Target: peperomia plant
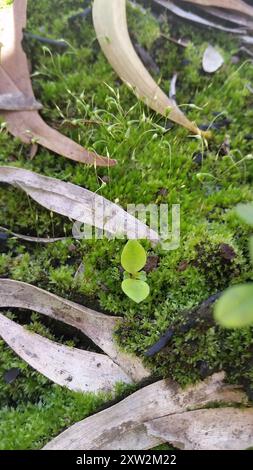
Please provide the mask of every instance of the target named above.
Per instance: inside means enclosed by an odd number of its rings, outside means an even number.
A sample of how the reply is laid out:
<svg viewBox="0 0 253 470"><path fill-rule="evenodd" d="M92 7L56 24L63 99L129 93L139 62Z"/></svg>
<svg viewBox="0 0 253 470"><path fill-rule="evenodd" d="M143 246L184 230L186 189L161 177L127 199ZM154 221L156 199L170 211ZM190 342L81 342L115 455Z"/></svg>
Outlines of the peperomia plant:
<svg viewBox="0 0 253 470"><path fill-rule="evenodd" d="M238 285L228 288L217 302L215 306L214 315L217 322L222 326L226 328L240 328L253 325L253 283ZM253 203L248 204L242 204L238 205L236 210L239 217L246 223L253 226ZM253 236L251 236L249 242L250 256L253 265Z"/></svg>
<svg viewBox="0 0 253 470"><path fill-rule="evenodd" d="M121 259L121 264L125 271L124 274L124 279L121 286L124 293L131 299L135 302L139 303L146 299L149 294L150 290L149 286L146 282L146 274L142 269L145 265L147 261L147 257L146 252L142 245L136 240L129 240L125 246L122 252Z"/></svg>

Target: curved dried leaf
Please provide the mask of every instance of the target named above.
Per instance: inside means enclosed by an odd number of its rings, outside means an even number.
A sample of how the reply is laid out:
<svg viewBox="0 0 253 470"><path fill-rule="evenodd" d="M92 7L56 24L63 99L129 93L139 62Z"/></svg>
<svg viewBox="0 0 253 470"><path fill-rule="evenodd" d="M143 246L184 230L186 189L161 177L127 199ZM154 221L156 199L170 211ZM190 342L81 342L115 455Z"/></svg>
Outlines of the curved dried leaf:
<svg viewBox="0 0 253 470"><path fill-rule="evenodd" d="M82 224L86 224L91 227L93 226L107 233L122 237L125 235L129 238L149 238L147 239L158 241L158 234L150 229L144 224L115 204L97 194L73 184L63 182L57 179L40 175L31 171L13 167L0 167L0 182L8 183L13 185L24 191L38 203L49 210L68 217ZM77 237L82 235L77 232Z"/></svg>
<svg viewBox="0 0 253 470"><path fill-rule="evenodd" d="M194 123L190 122L187 118L177 106L174 101L169 99L166 94L162 91L146 69L136 53L130 39L127 27L126 8L126 0L94 0L93 5L93 21L98 41L103 51L109 62L120 77L126 84L130 85L137 97L141 99L154 110L173 121L183 126L195 134L201 134L201 132Z"/></svg>
<svg viewBox="0 0 253 470"><path fill-rule="evenodd" d="M119 366L112 361L108 356L65 346L54 342L37 334L31 332L0 314L0 337L24 360L31 366L45 376L54 382L71 390L86 392L112 391L117 382L132 383L131 379L127 376Z"/></svg>
<svg viewBox="0 0 253 470"><path fill-rule="evenodd" d="M23 30L26 24L26 0L14 0L13 4L6 8L0 9L0 22L1 26L0 31L1 55L0 80L0 94L10 93L15 94L20 92L28 99L35 99L33 93L26 57L21 45L23 36ZM78 144L58 132L47 125L36 111L2 111L1 113L7 123L7 127L10 133L19 138L25 143L30 143L34 141L54 152L76 161L89 164L95 164L98 166L109 166L113 165L117 162L108 158L99 156L92 152L86 150Z"/></svg>
<svg viewBox="0 0 253 470"><path fill-rule="evenodd" d="M253 30L253 21L249 19L248 18L248 17L243 15L239 13L236 13L232 11L228 11L220 8L211 7L207 6L208 7L204 7L204 11L216 17L233 23L251 30L252 28Z"/></svg>
<svg viewBox="0 0 253 470"><path fill-rule="evenodd" d="M246 15L253 16L253 7L252 7L248 4L242 0L183 0L189 3L191 3L203 6L212 6L230 10L237 11Z"/></svg>
<svg viewBox="0 0 253 470"><path fill-rule="evenodd" d="M48 238L46 238L29 236L15 233L8 229L4 227L0 226L0 232L3 232L8 234L15 238L23 240L28 242L39 243L46 243L44 244L50 243L54 243L60 241L67 240L69 237Z"/></svg>
<svg viewBox="0 0 253 470"><path fill-rule="evenodd" d="M149 375L149 371L145 369L141 362L138 358L119 351L113 337L113 333L115 328L123 318L117 317L111 317L80 305L69 301L43 290L28 284L22 282L5 279L0 279L0 307L14 307L32 310L71 325L81 331L86 335L98 346L135 381L141 380Z"/></svg>
<svg viewBox="0 0 253 470"><path fill-rule="evenodd" d="M213 46L209 45L206 49L203 56L202 63L203 70L208 73L213 73L217 71L223 64L224 60L220 53Z"/></svg>
<svg viewBox="0 0 253 470"><path fill-rule="evenodd" d="M205 409L168 416L152 421L146 425L148 433L181 449L186 450L243 450L248 448L253 445L253 408L242 409L229 407L227 408Z"/></svg>
<svg viewBox="0 0 253 470"><path fill-rule="evenodd" d="M190 407L194 408L203 406L210 402L242 402L246 400L245 395L239 391L223 384L224 374L219 373L194 386L183 389L173 382L168 380L159 381L136 392L119 403L72 426L46 445L44 449L51 450L65 449L80 450L103 450L132 449L136 450L147 449L165 441L147 433L146 423L160 417L185 411Z"/></svg>
<svg viewBox="0 0 253 470"><path fill-rule="evenodd" d="M239 34L245 34L245 30L237 28L231 28L225 27L214 22L208 20L194 13L185 10L172 2L168 0L155 0L156 2L166 8L174 14L182 18L195 22L204 26L215 28L223 31L228 32Z"/></svg>

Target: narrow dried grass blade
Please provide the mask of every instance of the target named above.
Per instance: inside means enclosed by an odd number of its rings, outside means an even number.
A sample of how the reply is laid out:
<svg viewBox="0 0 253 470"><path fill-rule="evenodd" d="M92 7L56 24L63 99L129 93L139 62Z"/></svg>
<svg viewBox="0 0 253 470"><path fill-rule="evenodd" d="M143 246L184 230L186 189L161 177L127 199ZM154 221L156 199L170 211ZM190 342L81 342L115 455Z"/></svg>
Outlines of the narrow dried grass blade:
<svg viewBox="0 0 253 470"><path fill-rule="evenodd" d="M35 243L42 243L46 244L51 243L55 243L55 242L67 240L69 237L48 238L46 238L29 236L16 233L4 227L0 226L0 232L3 232L9 234L11 237L19 239L25 241Z"/></svg>

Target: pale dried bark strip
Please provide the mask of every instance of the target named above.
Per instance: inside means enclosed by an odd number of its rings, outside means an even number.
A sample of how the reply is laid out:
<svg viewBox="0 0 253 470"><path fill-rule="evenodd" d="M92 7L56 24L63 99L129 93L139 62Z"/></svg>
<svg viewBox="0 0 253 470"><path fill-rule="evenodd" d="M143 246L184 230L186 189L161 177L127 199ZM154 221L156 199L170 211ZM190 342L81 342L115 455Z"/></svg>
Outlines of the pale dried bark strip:
<svg viewBox="0 0 253 470"><path fill-rule="evenodd" d="M143 388L112 407L75 424L55 438L45 446L45 449L54 450L66 449L71 450L82 450L131 449L138 450L150 448L164 441L165 439L148 434L146 423L163 416L184 412L191 408L200 408L211 402L225 403L230 402L242 403L247 401L243 392L225 385L223 373L219 373L196 385L183 389L170 380L163 380Z"/></svg>
<svg viewBox="0 0 253 470"><path fill-rule="evenodd" d="M209 409L204 409L168 416L154 420L146 424L147 432L158 439L168 442L178 448L185 450L243 450L253 446L253 408L244 408L244 409L229 407Z"/></svg>

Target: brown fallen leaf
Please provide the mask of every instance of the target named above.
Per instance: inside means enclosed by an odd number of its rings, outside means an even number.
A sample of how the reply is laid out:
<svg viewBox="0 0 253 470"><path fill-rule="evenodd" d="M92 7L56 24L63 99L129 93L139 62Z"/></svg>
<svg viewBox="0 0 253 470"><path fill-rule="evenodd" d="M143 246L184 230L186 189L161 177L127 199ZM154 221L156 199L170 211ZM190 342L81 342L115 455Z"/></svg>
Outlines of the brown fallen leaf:
<svg viewBox="0 0 253 470"><path fill-rule="evenodd" d="M163 437L157 437L148 432L148 424L158 418L169 415L177 416L191 408L200 408L211 402L225 403L229 402L236 403L248 402L244 393L237 389L224 384L224 373L218 373L194 386L182 389L176 384L169 380L161 380L136 392L114 406L83 420L75 424L55 438L44 447L45 450L116 450L120 449L135 450L149 449L166 441Z"/></svg>
<svg viewBox="0 0 253 470"><path fill-rule="evenodd" d="M106 355L78 349L59 344L32 332L19 325L13 321L0 314L0 336L15 352L18 355L32 367L51 380L59 385L64 386L71 390L86 392L112 391L118 382L131 383L133 382L125 372Z"/></svg>
<svg viewBox="0 0 253 470"><path fill-rule="evenodd" d="M115 342L113 336L114 331L116 327L122 321L122 317L111 317L101 313L64 299L53 294L28 284L22 282L5 279L0 279L0 307L11 307L27 309L43 314L77 328L87 336L119 366L133 381L138 381L149 375L149 371L145 369L141 362L137 357L121 352Z"/></svg>
<svg viewBox="0 0 253 470"><path fill-rule="evenodd" d="M0 18L1 68L5 73L5 81L2 80L3 73L0 77L0 95L6 94L6 79L8 82L8 92L14 94L21 93L28 99L35 100L30 79L27 61L26 57L21 45L23 34L23 30L26 24L26 0L14 0L13 4L5 8L0 9ZM96 154L87 150L47 125L40 116L37 111L1 111L10 133L19 138L25 143L35 142L45 147L54 152L76 161L99 166L109 166L114 165L116 161Z"/></svg>
<svg viewBox="0 0 253 470"><path fill-rule="evenodd" d="M184 450L245 450L253 445L253 408L249 408L243 409L231 407L225 407L214 409L204 409L167 416L154 420L146 424L147 432L152 435L177 447Z"/></svg>
<svg viewBox="0 0 253 470"><path fill-rule="evenodd" d="M122 80L131 88L138 98L142 99L147 105L157 112L191 131L194 134L201 134L201 132L195 124L190 121L176 105L174 101L169 99L166 94L162 91L146 69L136 53L130 39L127 26L126 9L126 0L94 0L93 5L93 20L94 26L98 40L103 51L109 62Z"/></svg>
<svg viewBox="0 0 253 470"><path fill-rule="evenodd" d="M189 3L191 3L203 6L212 6L226 9L230 10L237 11L246 15L253 16L253 7L241 0L183 0Z"/></svg>
<svg viewBox="0 0 253 470"><path fill-rule="evenodd" d="M76 238L81 237L79 230L82 224L95 227L107 233L121 237L127 236L127 238L147 238L151 240L158 241L159 237L157 233L152 230L146 225L122 209L121 207L97 194L73 184L64 182L57 179L40 175L31 171L9 166L10 167L0 167L0 181L11 184L24 191L38 203L49 210L68 217L76 222L73 231L74 236L74 229L76 229Z"/></svg>

